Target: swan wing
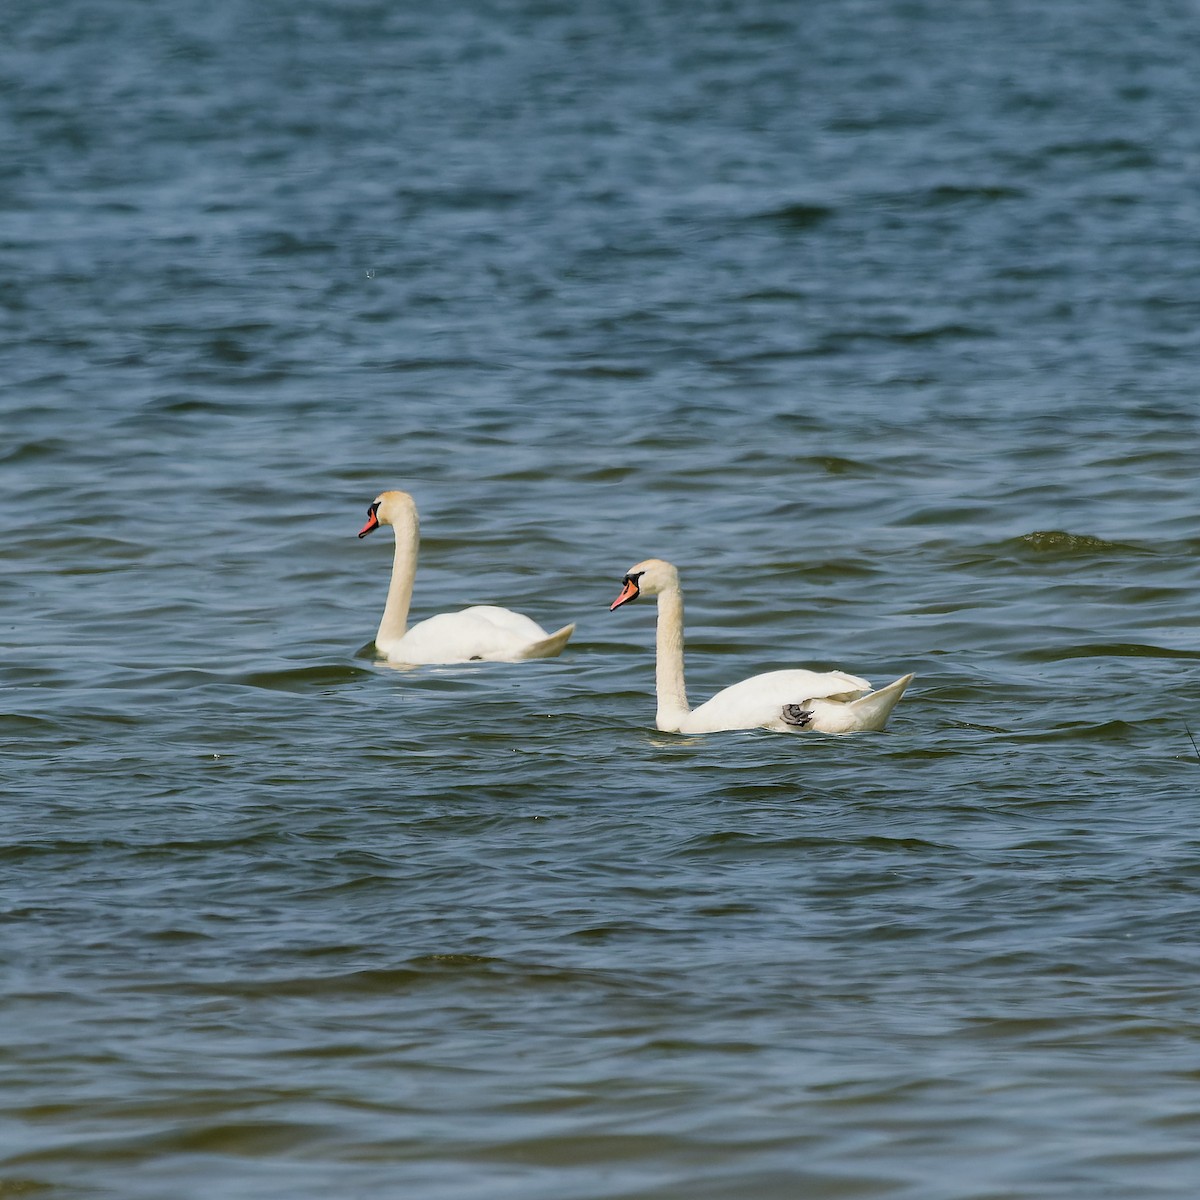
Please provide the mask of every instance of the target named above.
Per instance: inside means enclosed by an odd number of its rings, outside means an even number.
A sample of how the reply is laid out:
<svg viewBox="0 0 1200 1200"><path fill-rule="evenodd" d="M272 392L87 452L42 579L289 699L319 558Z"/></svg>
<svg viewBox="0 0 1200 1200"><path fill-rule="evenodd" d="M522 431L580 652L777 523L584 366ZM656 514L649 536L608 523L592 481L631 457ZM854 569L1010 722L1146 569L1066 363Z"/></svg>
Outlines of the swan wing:
<svg viewBox="0 0 1200 1200"><path fill-rule="evenodd" d="M886 686L847 702L828 699L814 699L806 702L801 710L785 709L783 720L785 726L805 727L822 732L839 734L884 729L890 714L915 676L908 674Z"/></svg>
<svg viewBox="0 0 1200 1200"><path fill-rule="evenodd" d="M782 720L784 705L800 705L814 699L842 703L854 700L868 693L871 686L868 681L840 671L814 672L804 668L771 672L755 676L728 687L694 710L683 720L681 732L698 733L763 727L785 730L790 726Z"/></svg>
<svg viewBox="0 0 1200 1200"><path fill-rule="evenodd" d="M415 665L445 664L475 661L519 661L530 656L539 657L560 653L566 638L555 649L543 648L540 653L530 654L531 649L545 643L549 635L529 618L505 609L488 606L478 606L461 611L434 616L413 626L395 643L379 647L390 661Z"/></svg>
<svg viewBox="0 0 1200 1200"><path fill-rule="evenodd" d="M548 636L547 631L526 615L498 606L480 605L470 607L455 615L471 616L487 622L500 629L507 630L529 641L540 640Z"/></svg>

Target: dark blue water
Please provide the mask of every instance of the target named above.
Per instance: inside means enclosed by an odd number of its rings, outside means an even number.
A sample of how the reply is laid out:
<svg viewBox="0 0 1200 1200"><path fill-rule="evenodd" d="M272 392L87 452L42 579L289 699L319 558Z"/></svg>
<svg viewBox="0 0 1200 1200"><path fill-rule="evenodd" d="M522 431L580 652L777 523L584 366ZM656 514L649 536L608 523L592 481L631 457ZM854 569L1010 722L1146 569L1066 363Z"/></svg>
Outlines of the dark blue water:
<svg viewBox="0 0 1200 1200"><path fill-rule="evenodd" d="M1198 587L1200 15L1191 3L921 4L866 0L631 5L469 0L434 9L389 3L64 0L0 15L0 513L7 536L0 585L0 1196L274 1199L408 1195L437 1200L792 1200L1191 1200L1200 1186L1198 1059L1200 701ZM653 554L678 563L687 597L691 700L760 670L839 666L879 682L918 673L886 733L846 739L747 732L688 739L653 731L653 610L606 611L628 566ZM496 602L578 631L563 658L530 664L394 669L370 653L390 570L390 533L357 541L367 503L389 486L413 492L424 524L413 616Z"/></svg>

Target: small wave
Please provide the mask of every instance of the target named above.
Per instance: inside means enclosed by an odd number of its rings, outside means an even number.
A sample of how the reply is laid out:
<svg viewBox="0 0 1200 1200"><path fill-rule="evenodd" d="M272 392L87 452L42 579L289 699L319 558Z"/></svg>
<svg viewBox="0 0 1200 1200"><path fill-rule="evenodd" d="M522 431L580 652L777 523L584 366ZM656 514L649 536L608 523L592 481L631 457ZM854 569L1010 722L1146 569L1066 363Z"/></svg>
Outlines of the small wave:
<svg viewBox="0 0 1200 1200"><path fill-rule="evenodd" d="M504 363L466 357L454 357L440 358L421 356L383 360L371 364L374 368L382 371L401 372L476 370L494 371L504 369Z"/></svg>
<svg viewBox="0 0 1200 1200"><path fill-rule="evenodd" d="M303 237L287 230L268 230L254 236L249 240L256 252L263 257L293 257L314 254L328 254L339 249L334 243L319 237Z"/></svg>
<svg viewBox="0 0 1200 1200"><path fill-rule="evenodd" d="M241 410L239 405L225 401L218 401L192 393L175 392L156 397L143 405L142 412L149 414L163 414L175 416L202 415L221 415L237 413Z"/></svg>
<svg viewBox="0 0 1200 1200"><path fill-rule="evenodd" d="M527 199L528 192L518 189L501 189L477 187L407 187L399 190L397 194L398 198L418 209L428 209L435 212L452 211L470 212L503 210L514 207Z"/></svg>
<svg viewBox="0 0 1200 1200"><path fill-rule="evenodd" d="M771 303L792 304L805 299L805 293L799 290L783 288L766 288L747 292L736 298L740 301L748 303Z"/></svg>
<svg viewBox="0 0 1200 1200"><path fill-rule="evenodd" d="M640 379L652 377L653 372L647 368L630 364L602 364L593 363L577 366L561 366L550 368L553 374L564 377L602 379Z"/></svg>
<svg viewBox="0 0 1200 1200"><path fill-rule="evenodd" d="M10 712L0 714L0 733L13 736L40 733L57 733L61 727L60 721L52 718Z"/></svg>
<svg viewBox="0 0 1200 1200"><path fill-rule="evenodd" d="M1077 159L1096 165L1115 169L1134 170L1143 170L1155 165L1157 160L1154 153L1147 145L1124 138L1113 138L1062 142L1047 146L1041 153L1046 159Z"/></svg>
<svg viewBox="0 0 1200 1200"><path fill-rule="evenodd" d="M882 835L869 835L860 839L857 844L866 850L892 853L896 851L923 855L930 851L937 851L949 849L946 844L915 837L890 837Z"/></svg>
<svg viewBox="0 0 1200 1200"><path fill-rule="evenodd" d="M1129 740L1137 735L1138 727L1136 723L1115 718L1104 721L1079 721L1047 728L1011 732L1008 737L1015 744L1051 744L1077 742L1092 745L1099 741L1110 743Z"/></svg>
<svg viewBox="0 0 1200 1200"><path fill-rule="evenodd" d="M133 981L120 990L136 993L146 991L205 996L272 997L359 997L407 993L452 983L476 983L482 986L537 990L551 986L571 985L642 988L647 986L645 980L615 978L607 972L539 964L526 964L498 957L456 952L425 954L402 964L340 972L248 977L238 976L206 980L187 980L165 985L159 981Z"/></svg>
<svg viewBox="0 0 1200 1200"><path fill-rule="evenodd" d="M10 1177L5 1179L0 1179L0 1198L34 1197L61 1193L58 1187L45 1182L29 1178Z"/></svg>
<svg viewBox="0 0 1200 1200"><path fill-rule="evenodd" d="M995 337L994 330L981 326L950 322L949 323L906 329L847 329L834 331L821 338L807 353L811 355L839 354L858 346L879 344L900 346L913 345L921 346L945 340L975 340Z"/></svg>
<svg viewBox="0 0 1200 1200"><path fill-rule="evenodd" d="M59 438L44 438L16 444L5 450L0 450L0 461L15 465L57 457L66 451L69 443ZM0 1196L5 1194L0 1190Z"/></svg>
<svg viewBox="0 0 1200 1200"><path fill-rule="evenodd" d="M834 455L815 455L799 459L798 463L811 465L831 476L856 476L861 477L874 476L879 473L872 465L856 460Z"/></svg>
<svg viewBox="0 0 1200 1200"><path fill-rule="evenodd" d="M875 203L885 208L922 212L926 210L973 204L985 204L1024 199L1027 194L1023 189L1003 184L966 184L944 183L910 190L894 191L877 193L873 198Z"/></svg>
<svg viewBox="0 0 1200 1200"><path fill-rule="evenodd" d="M240 365L250 362L254 357L253 352L249 350L235 338L222 334L207 340L205 348L208 355L215 361L236 365Z"/></svg>
<svg viewBox="0 0 1200 1200"><path fill-rule="evenodd" d="M1040 530L1025 534L1004 543L1004 548L1021 553L1050 557L1080 556L1093 554L1134 553L1147 553L1144 549L1130 544L1114 542L1090 535L1075 534L1059 530Z"/></svg>
<svg viewBox="0 0 1200 1200"><path fill-rule="evenodd" d="M253 672L236 677L236 682L247 686L280 691L299 692L353 683L370 677L372 673L362 668L340 665L323 665L303 668Z"/></svg>
<svg viewBox="0 0 1200 1200"><path fill-rule="evenodd" d="M801 203L792 203L757 214L754 219L774 224L792 230L800 230L814 228L834 215L835 210L824 205Z"/></svg>
<svg viewBox="0 0 1200 1200"><path fill-rule="evenodd" d="M1050 646L1029 650L1022 656L1025 661L1037 663L1054 662L1079 658L1098 658L1120 657L1178 659L1200 659L1200 651L1172 648L1139 643L1079 643L1081 644Z"/></svg>
<svg viewBox="0 0 1200 1200"><path fill-rule="evenodd" d="M948 205L974 201L992 201L1018 199L1023 198L1026 194L1022 189L1004 185L939 185L929 189L921 195L923 199L928 205Z"/></svg>
<svg viewBox="0 0 1200 1200"><path fill-rule="evenodd" d="M219 1122L190 1125L176 1125L169 1129L155 1129L145 1134L91 1141L84 1139L66 1147L58 1146L26 1152L11 1160L29 1164L44 1162L57 1163L76 1157L83 1161L121 1163L148 1156L157 1157L172 1154L231 1154L258 1157L294 1150L312 1143L319 1126L287 1121L250 1120L241 1122ZM34 1192L12 1192L0 1181L0 1197L38 1194Z"/></svg>
<svg viewBox="0 0 1200 1200"><path fill-rule="evenodd" d="M993 337L995 332L985 327L953 323L943 324L885 334L870 335L873 339L900 344L933 342L945 339L972 339Z"/></svg>

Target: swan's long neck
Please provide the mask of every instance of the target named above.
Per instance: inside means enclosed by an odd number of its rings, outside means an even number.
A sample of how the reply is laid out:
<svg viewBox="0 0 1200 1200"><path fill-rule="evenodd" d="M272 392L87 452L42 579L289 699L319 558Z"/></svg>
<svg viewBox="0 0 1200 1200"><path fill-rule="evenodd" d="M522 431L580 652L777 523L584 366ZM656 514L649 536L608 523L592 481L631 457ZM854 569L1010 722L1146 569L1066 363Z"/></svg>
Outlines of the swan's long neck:
<svg viewBox="0 0 1200 1200"><path fill-rule="evenodd" d="M406 631L416 569L419 543L419 524L417 514L414 507L393 519L395 541L393 567L385 607L375 639L377 646L402 638Z"/></svg>
<svg viewBox="0 0 1200 1200"><path fill-rule="evenodd" d="M657 704L656 725L661 731L677 731L681 720L690 712L685 689L683 649L684 641L684 609L682 593L677 586L660 592L658 599L656 642L656 684Z"/></svg>

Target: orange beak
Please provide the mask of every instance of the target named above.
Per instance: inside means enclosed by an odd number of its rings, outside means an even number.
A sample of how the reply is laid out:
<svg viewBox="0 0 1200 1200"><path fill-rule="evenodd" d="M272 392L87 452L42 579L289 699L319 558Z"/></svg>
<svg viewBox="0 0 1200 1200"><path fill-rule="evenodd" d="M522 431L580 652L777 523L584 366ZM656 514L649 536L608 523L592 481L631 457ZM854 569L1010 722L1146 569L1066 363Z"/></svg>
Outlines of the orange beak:
<svg viewBox="0 0 1200 1200"><path fill-rule="evenodd" d="M626 578L621 593L610 606L610 611L614 611L617 608L627 603L636 599L640 594L636 582L632 579Z"/></svg>
<svg viewBox="0 0 1200 1200"><path fill-rule="evenodd" d="M357 535L360 540L378 527L380 523L377 514L376 507L372 506L368 511L368 519Z"/></svg>

